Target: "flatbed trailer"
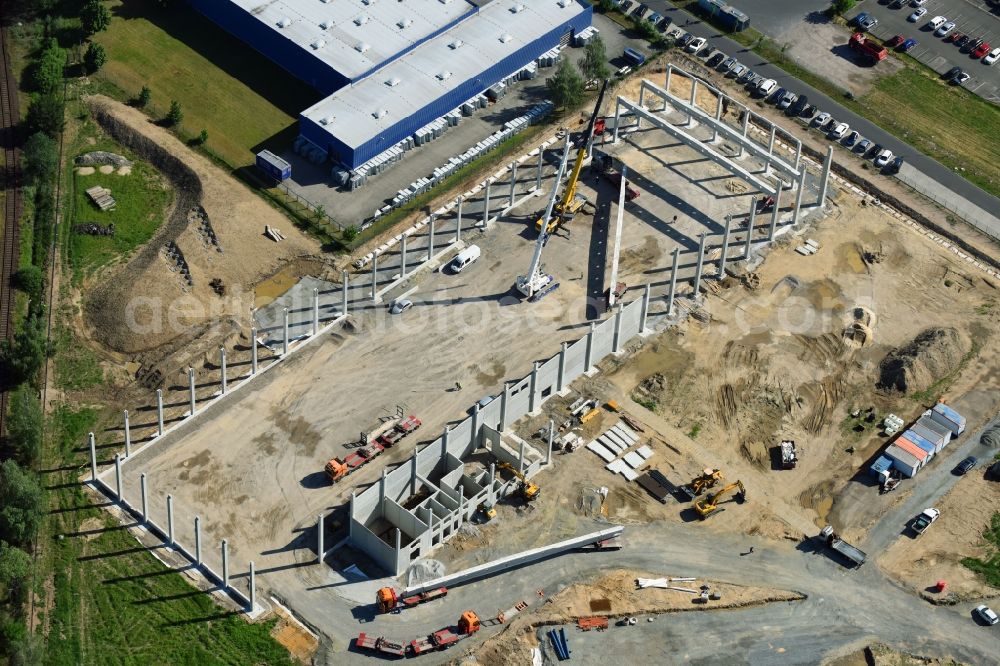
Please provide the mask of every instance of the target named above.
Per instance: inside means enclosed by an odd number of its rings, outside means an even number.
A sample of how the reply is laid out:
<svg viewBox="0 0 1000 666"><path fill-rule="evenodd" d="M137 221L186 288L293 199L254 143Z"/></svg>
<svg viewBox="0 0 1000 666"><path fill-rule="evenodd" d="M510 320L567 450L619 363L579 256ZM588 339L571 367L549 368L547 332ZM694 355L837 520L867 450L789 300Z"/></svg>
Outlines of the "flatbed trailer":
<svg viewBox="0 0 1000 666"><path fill-rule="evenodd" d="M361 632L355 640L356 647L386 655L401 658L406 656L406 645L398 641L382 637L372 636Z"/></svg>
<svg viewBox="0 0 1000 666"><path fill-rule="evenodd" d="M867 557L865 552L842 539L838 534L834 532L832 527L828 525L820 532L820 537L829 547L842 555L857 567L860 567L866 561Z"/></svg>

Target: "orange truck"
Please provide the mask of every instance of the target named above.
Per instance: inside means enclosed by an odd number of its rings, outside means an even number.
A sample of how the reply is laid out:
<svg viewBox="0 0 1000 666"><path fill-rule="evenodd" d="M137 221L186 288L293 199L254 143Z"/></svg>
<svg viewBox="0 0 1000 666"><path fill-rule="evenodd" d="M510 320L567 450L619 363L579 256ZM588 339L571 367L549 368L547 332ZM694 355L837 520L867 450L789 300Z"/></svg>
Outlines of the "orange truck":
<svg viewBox="0 0 1000 666"><path fill-rule="evenodd" d="M383 587L376 592L376 605L380 613L388 613L398 609L410 608L426 602L445 597L448 593L447 587L442 587L406 597L401 597L397 591L391 587Z"/></svg>
<svg viewBox="0 0 1000 666"><path fill-rule="evenodd" d="M849 42L849 46L871 60L876 63L882 61L888 56L888 52L885 47L871 39L866 37L864 33L856 32L851 35Z"/></svg>
<svg viewBox="0 0 1000 666"><path fill-rule="evenodd" d="M446 649L477 632L481 627L480 620L474 611L466 611L461 614L457 627L447 627L434 632L426 637L414 640L410 643L410 648L414 656L418 656L427 652Z"/></svg>
<svg viewBox="0 0 1000 666"><path fill-rule="evenodd" d="M386 450L383 445L377 442L374 442L348 455L342 460L335 458L328 461L325 467L325 471L332 483L335 483L369 462Z"/></svg>

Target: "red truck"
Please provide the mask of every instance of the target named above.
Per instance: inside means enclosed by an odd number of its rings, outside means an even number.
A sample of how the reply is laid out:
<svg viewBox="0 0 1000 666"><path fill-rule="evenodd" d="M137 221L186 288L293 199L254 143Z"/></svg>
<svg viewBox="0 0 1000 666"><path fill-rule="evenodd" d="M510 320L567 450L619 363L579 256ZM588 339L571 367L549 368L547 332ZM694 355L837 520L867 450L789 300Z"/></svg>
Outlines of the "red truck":
<svg viewBox="0 0 1000 666"><path fill-rule="evenodd" d="M616 170L603 172L602 176L617 189L621 189L622 174ZM625 186L625 197L626 201L631 201L639 197L639 191L632 187L626 179Z"/></svg>
<svg viewBox="0 0 1000 666"><path fill-rule="evenodd" d="M864 33L857 32L851 35L849 42L849 46L871 60L876 63L886 58L888 54L887 49L873 40L865 36Z"/></svg>
<svg viewBox="0 0 1000 666"><path fill-rule="evenodd" d="M332 459L325 465L325 470L332 483L336 482L372 460L385 451L385 447L378 442L373 442L355 452L353 452L345 457L343 461L337 458Z"/></svg>
<svg viewBox="0 0 1000 666"><path fill-rule="evenodd" d="M371 636L361 632L355 641L356 647L377 652L386 655L397 657L406 657L406 645L402 643L388 638Z"/></svg>
<svg viewBox="0 0 1000 666"><path fill-rule="evenodd" d="M413 607L427 602L447 596L449 590L445 587L442 587L406 597L400 597L398 592L393 587L385 587L378 590L376 597L376 605L380 613L388 613L398 609Z"/></svg>
<svg viewBox="0 0 1000 666"><path fill-rule="evenodd" d="M464 611L461 616L457 627L447 627L437 631L424 638L414 640L410 643L410 648L414 655L418 656L427 652L446 649L477 632L482 627L479 618L473 611Z"/></svg>
<svg viewBox="0 0 1000 666"><path fill-rule="evenodd" d="M421 420L414 415L410 415L378 438L378 443L387 448L391 447L404 437L418 429L422 424Z"/></svg>

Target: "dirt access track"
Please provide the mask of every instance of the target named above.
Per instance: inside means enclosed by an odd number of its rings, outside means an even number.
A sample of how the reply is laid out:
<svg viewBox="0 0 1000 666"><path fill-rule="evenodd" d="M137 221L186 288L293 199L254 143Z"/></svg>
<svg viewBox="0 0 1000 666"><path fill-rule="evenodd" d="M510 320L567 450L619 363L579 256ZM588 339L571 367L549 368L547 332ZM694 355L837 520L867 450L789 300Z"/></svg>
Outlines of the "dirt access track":
<svg viewBox="0 0 1000 666"><path fill-rule="evenodd" d="M107 354L133 357L147 366L141 373L149 374L149 367L173 352L181 351L178 367L189 362L195 353L189 346L194 339L205 350L219 344L219 336L204 335L213 324L222 336L240 327L248 328L249 313L253 305L253 286L296 257L320 255L320 245L295 227L292 222L216 165L187 146L140 111L101 95L85 98L98 122L114 139L160 170L176 190L175 203L157 234L122 265L114 266L84 289L84 333ZM189 267L192 284L187 283L174 260L167 257L165 245L176 243ZM265 225L279 228L287 240L277 244L263 236ZM218 296L209 283L218 277L226 287L225 297ZM210 241L209 226L219 241L217 246Z"/></svg>

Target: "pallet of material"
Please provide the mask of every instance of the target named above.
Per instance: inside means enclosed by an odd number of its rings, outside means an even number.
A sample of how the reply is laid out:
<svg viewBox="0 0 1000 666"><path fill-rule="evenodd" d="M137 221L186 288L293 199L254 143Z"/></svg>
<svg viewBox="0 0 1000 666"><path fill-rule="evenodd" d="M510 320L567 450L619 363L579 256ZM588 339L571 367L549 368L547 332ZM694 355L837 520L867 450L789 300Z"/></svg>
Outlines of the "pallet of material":
<svg viewBox="0 0 1000 666"><path fill-rule="evenodd" d="M628 481L633 481L637 479L638 475L628 467L624 460L619 459L612 462L605 466L610 472L622 474Z"/></svg>
<svg viewBox="0 0 1000 666"><path fill-rule="evenodd" d="M96 205L103 211L111 210L115 208L116 202L112 196L110 190L101 186L94 186L87 189L86 192L93 202Z"/></svg>
<svg viewBox="0 0 1000 666"><path fill-rule="evenodd" d="M631 447L633 443L618 433L613 430L608 430L601 438L613 441L618 444L622 452L623 452Z"/></svg>
<svg viewBox="0 0 1000 666"><path fill-rule="evenodd" d="M637 479L638 483L655 499L663 504L667 504L667 498L672 494L669 488L663 485L654 477L653 472L660 474L656 470L652 470L641 475Z"/></svg>
<svg viewBox="0 0 1000 666"><path fill-rule="evenodd" d="M644 445L635 451L635 453L642 457L644 461L649 459L653 455L653 451L648 445Z"/></svg>
<svg viewBox="0 0 1000 666"><path fill-rule="evenodd" d="M598 441L604 445L609 450L614 452L616 456L622 454L627 447L625 447L618 441L610 437L605 433L598 438Z"/></svg>
<svg viewBox="0 0 1000 666"><path fill-rule="evenodd" d="M637 434L630 429L625 423L619 421L612 429L629 441L633 443L638 442L639 438Z"/></svg>
<svg viewBox="0 0 1000 666"><path fill-rule="evenodd" d="M587 449L593 452L603 459L606 462L610 463L616 456L616 454L610 451L599 442L596 439L586 446Z"/></svg>

